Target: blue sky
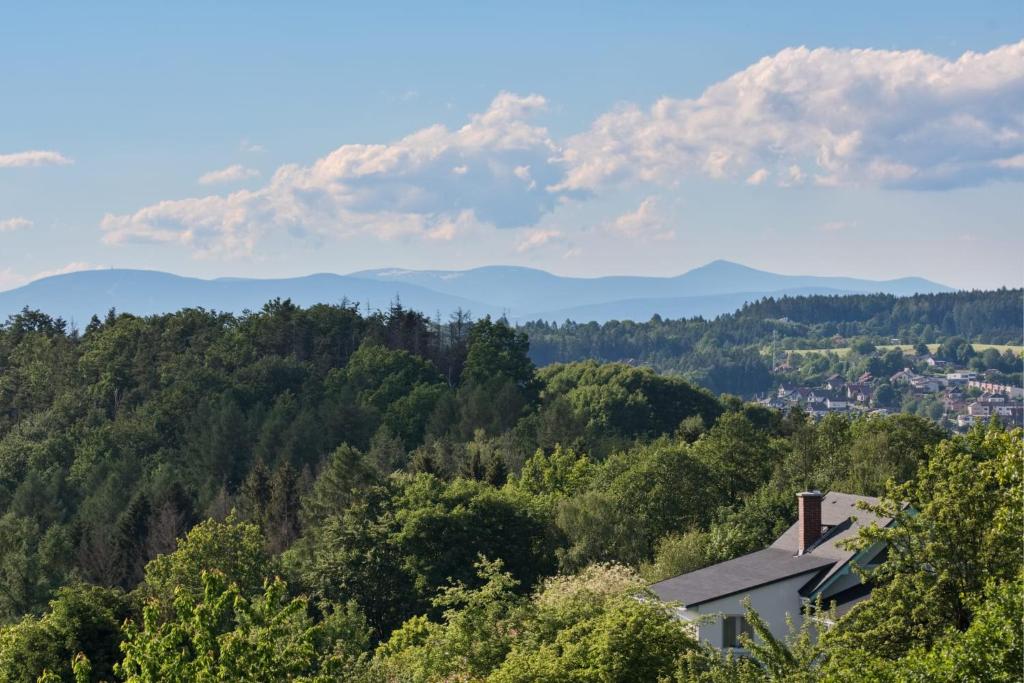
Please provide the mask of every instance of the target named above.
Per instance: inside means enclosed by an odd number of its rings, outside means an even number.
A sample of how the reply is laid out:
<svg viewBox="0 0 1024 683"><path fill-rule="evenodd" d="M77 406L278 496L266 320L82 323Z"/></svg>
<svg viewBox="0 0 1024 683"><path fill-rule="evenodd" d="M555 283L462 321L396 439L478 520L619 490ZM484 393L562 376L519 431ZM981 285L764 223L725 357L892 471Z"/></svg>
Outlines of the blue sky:
<svg viewBox="0 0 1024 683"><path fill-rule="evenodd" d="M676 274L719 257L778 272L889 278L915 274L963 288L1021 284L1024 158L1024 5L1017 1L980 3L595 3L366 3L362 9L335 3L33 3L0 11L0 290L48 273L92 267L138 267L202 276L280 276L381 267L463 268L496 263L534 266L569 275Z"/></svg>

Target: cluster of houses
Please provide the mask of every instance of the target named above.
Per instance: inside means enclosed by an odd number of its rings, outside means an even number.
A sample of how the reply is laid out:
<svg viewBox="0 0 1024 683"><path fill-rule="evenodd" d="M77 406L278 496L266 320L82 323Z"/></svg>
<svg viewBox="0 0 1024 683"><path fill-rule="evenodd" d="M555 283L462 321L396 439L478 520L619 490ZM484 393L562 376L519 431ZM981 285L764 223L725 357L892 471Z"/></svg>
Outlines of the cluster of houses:
<svg viewBox="0 0 1024 683"><path fill-rule="evenodd" d="M958 410L956 417L957 428L966 429L978 422L988 422L994 415L1006 426L1024 426L1024 401L1022 403L1021 388L996 385L996 391L986 390L968 403L962 399L955 403L951 398L951 404L947 408ZM974 384L979 385L984 383L977 382Z"/></svg>
<svg viewBox="0 0 1024 683"><path fill-rule="evenodd" d="M774 395L759 399L757 403L785 411L795 407L800 407L812 417L820 417L831 412L871 412L885 415L889 410L872 405L872 397L876 382L871 373L865 373L853 382L847 382L842 376L835 374L828 378L822 386L813 388L782 383Z"/></svg>
<svg viewBox="0 0 1024 683"><path fill-rule="evenodd" d="M989 382L975 372L956 368L946 362L927 356L922 362L930 369L934 368L935 373L924 374L907 367L886 378L877 378L866 372L854 381L848 381L839 374L830 375L820 387L809 387L783 383L774 394L757 400L759 404L785 411L798 406L812 417L819 418L829 413L888 414L891 407L876 405L875 392L885 381L901 394L914 398L934 397L942 404L945 417L950 425L965 431L978 422L986 422L996 416L1005 426L1024 426L1024 388Z"/></svg>

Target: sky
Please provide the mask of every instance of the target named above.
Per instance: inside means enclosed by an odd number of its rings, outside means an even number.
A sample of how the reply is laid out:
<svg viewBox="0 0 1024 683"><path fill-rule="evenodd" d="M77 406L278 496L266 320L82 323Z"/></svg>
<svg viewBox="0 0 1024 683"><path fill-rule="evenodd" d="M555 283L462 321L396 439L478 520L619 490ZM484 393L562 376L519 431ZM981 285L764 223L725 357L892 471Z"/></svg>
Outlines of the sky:
<svg viewBox="0 0 1024 683"><path fill-rule="evenodd" d="M1021 287L1024 250L1024 2L998 2L515 2L260 3L223 1L163 3L7 3L0 7L0 291L50 274L103 267L154 269L202 277L278 277L379 268L458 269L505 263L576 276L619 274L675 275L720 258L779 273L891 278L916 275L959 288Z"/></svg>

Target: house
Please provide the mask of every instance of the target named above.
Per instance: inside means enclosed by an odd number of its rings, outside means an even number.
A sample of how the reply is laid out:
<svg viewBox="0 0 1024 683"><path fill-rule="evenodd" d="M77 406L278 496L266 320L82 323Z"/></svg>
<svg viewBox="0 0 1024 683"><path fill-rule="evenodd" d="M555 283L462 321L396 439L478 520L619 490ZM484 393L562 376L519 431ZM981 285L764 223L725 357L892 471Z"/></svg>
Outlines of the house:
<svg viewBox="0 0 1024 683"><path fill-rule="evenodd" d="M991 405L975 402L968 405L966 414L957 414L957 426L961 428L968 428L979 423L986 423L994 415L1004 426L1015 427L1024 426L1024 405L1018 404Z"/></svg>
<svg viewBox="0 0 1024 683"><path fill-rule="evenodd" d="M922 393L933 393L939 391L945 384L943 379L937 377L920 375L913 377L910 381L910 385L915 392Z"/></svg>
<svg viewBox="0 0 1024 683"><path fill-rule="evenodd" d="M826 393L820 390L815 390L811 390L806 392L803 397L807 404L819 404L824 403L826 397Z"/></svg>
<svg viewBox="0 0 1024 683"><path fill-rule="evenodd" d="M992 411L990 405L976 401L971 403L967 407L967 414L975 419L980 417L982 418L986 418L990 416Z"/></svg>
<svg viewBox="0 0 1024 683"><path fill-rule="evenodd" d="M978 389L985 392L1004 394L1012 400L1017 399L1024 399L1024 388L978 380L969 380L968 387Z"/></svg>
<svg viewBox="0 0 1024 683"><path fill-rule="evenodd" d="M964 429L969 428L975 424L976 418L969 414L961 414L957 416L957 427Z"/></svg>
<svg viewBox="0 0 1024 683"><path fill-rule="evenodd" d="M866 403L870 400L871 394L871 388L870 384L857 382L846 385L846 397L852 401L859 403Z"/></svg>
<svg viewBox="0 0 1024 683"><path fill-rule="evenodd" d="M946 378L952 384L964 384L977 379L977 373L972 371L955 371L947 373Z"/></svg>
<svg viewBox="0 0 1024 683"><path fill-rule="evenodd" d="M837 394L833 395L827 396L825 400L825 406L830 411L845 411L848 407L848 401L846 397Z"/></svg>
<svg viewBox="0 0 1024 683"><path fill-rule="evenodd" d="M837 391L842 389L845 385L845 379L840 375L834 374L826 380L824 387L830 391Z"/></svg>
<svg viewBox="0 0 1024 683"><path fill-rule="evenodd" d="M930 355L924 358L924 362L931 367L936 368L940 368L947 367L950 363L947 361L937 359Z"/></svg>
<svg viewBox="0 0 1024 683"><path fill-rule="evenodd" d="M904 368L904 369L894 374L890 378L890 383L894 385L903 385L910 384L917 375L909 368Z"/></svg>
<svg viewBox="0 0 1024 683"><path fill-rule="evenodd" d="M793 395L796 391L796 387L787 385L783 383L779 385L779 386L776 394L778 398L788 398L793 399Z"/></svg>
<svg viewBox="0 0 1024 683"><path fill-rule="evenodd" d="M948 412L956 413L966 408L966 402L963 392L955 388L946 391L942 401L944 409Z"/></svg>
<svg viewBox="0 0 1024 683"><path fill-rule="evenodd" d="M776 396L768 396L757 400L756 399L755 403L764 407L772 408L781 410L785 410L790 405L784 400Z"/></svg>
<svg viewBox="0 0 1024 683"><path fill-rule="evenodd" d="M656 583L650 588L659 599L680 605L676 608L677 617L689 623L698 638L719 649L741 652L739 637L740 633L753 634L744 616L743 600L747 597L775 637L782 639L789 634L788 617L798 629L809 607L820 598L825 606L834 605L838 616L844 614L856 604L870 595L870 584L864 584L853 570L854 564L868 571L885 560L887 548L877 545L858 551L843 548L843 541L854 538L862 527L872 524L887 527L893 520L857 508L858 503L878 503L876 498L833 492L823 495L817 491L798 493L798 520L768 548Z"/></svg>

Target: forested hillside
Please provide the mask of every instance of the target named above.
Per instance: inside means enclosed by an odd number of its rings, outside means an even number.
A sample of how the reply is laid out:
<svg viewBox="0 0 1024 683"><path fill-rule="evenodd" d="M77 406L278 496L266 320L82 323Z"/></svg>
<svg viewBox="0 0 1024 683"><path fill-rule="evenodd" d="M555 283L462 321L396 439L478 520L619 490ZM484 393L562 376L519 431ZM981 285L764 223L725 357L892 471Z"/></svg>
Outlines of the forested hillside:
<svg viewBox="0 0 1024 683"><path fill-rule="evenodd" d="M971 342L1021 345L1024 289L943 293L896 297L887 294L768 298L742 307L739 311L710 320L700 318L669 320L657 316L647 322L615 321L602 324L568 322L557 324L538 321L520 327L530 338L532 359L539 365L592 358L604 361L624 361L651 366L660 372L678 374L715 391L747 396L774 389L770 349L821 349L835 346L835 337L864 339L882 345L897 337L902 344L938 343L955 336Z"/></svg>
<svg viewBox="0 0 1024 683"><path fill-rule="evenodd" d="M589 360L537 368L529 356L551 346L501 322L457 317L441 325L399 306L369 317L348 306L299 307L276 300L257 312L236 317L197 309L148 318L112 314L80 331L28 310L0 327L0 680L259 681L514 681L951 680L1015 680L1021 663L1021 434L993 426L951 439L929 420L906 415L856 418L832 415L818 422L741 403L645 368ZM915 506L891 537L893 550L874 597L842 620L821 642L765 643L750 660L724 661L697 643L643 588L647 583L761 548L795 519L795 492L811 488L883 496ZM695 347L732 336L752 345L766 328L746 309L720 322L655 322L633 327L635 344L692 329ZM802 326L797 305L778 311Z"/></svg>

